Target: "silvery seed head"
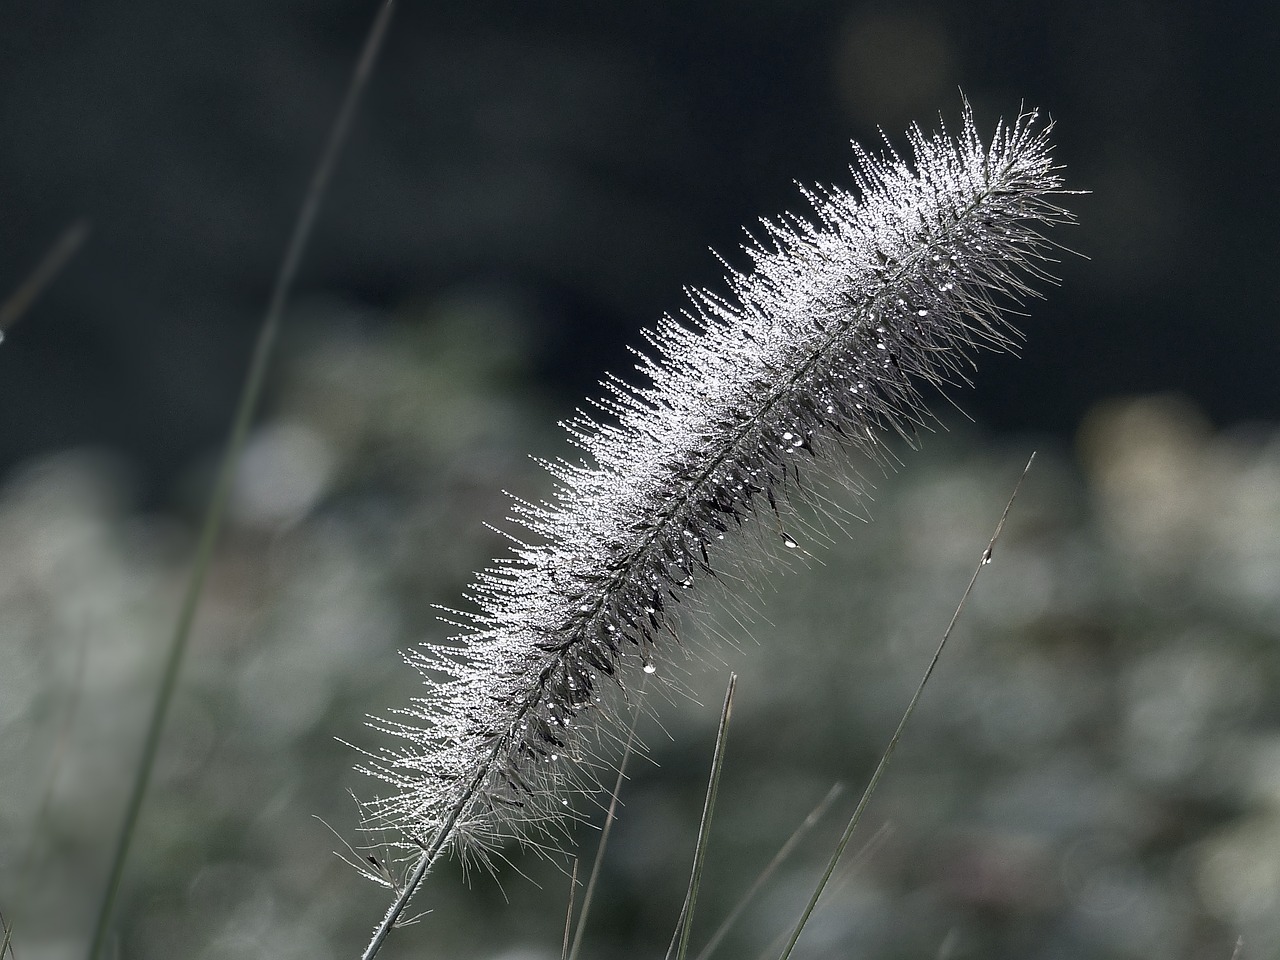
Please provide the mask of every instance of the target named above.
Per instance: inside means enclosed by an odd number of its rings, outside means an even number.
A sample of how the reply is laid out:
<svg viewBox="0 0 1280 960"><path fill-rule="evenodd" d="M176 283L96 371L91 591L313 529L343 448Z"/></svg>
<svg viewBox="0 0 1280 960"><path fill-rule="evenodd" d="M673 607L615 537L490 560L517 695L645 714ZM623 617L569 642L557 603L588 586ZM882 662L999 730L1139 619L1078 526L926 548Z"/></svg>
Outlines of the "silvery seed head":
<svg viewBox="0 0 1280 960"><path fill-rule="evenodd" d="M666 655L676 635L672 609L718 569L739 527L772 523L784 548L796 545L778 518L807 490L806 475L817 467L876 453L884 437L928 418L921 389L964 382L978 348L1007 349L1018 339L1002 310L1029 296L1052 249L1041 231L1070 217L1053 202L1062 184L1034 112L997 127L989 143L980 139L967 106L960 136L909 131L911 157L874 156L856 147L855 190L806 191L813 216L764 223L765 240L749 248L750 269L729 274L726 294L694 291L685 316L665 319L647 336L652 349L638 364L642 385L607 380L603 423L582 413L566 426L584 458L548 464L556 485L548 503L516 502L517 548L474 581L462 634L447 644L426 644L407 656L425 677L425 694L378 728L395 736L397 745L370 754L366 769L390 785L391 794L368 804L372 826L393 829L412 847L480 854L502 839L555 831L567 814L568 792L591 762L584 739L615 695Z"/></svg>

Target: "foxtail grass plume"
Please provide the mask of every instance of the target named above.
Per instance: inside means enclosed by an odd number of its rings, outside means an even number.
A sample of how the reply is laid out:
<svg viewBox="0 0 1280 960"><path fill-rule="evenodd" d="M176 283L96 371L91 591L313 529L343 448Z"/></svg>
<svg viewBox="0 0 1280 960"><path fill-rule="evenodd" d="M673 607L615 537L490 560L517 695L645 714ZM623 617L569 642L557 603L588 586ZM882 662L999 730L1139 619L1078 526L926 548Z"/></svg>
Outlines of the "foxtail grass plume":
<svg viewBox="0 0 1280 960"><path fill-rule="evenodd" d="M855 190L806 190L814 217L764 222L765 240L747 249L752 269L728 274L728 295L693 290L691 309L679 320L667 317L647 337L653 352L641 356L642 387L608 379L604 424L582 413L566 426L585 459L547 464L557 483L549 503L515 502L516 550L474 581L462 634L451 643L422 645L407 656L426 678L426 694L376 727L397 737L397 746L369 753L365 769L390 785L391 794L366 804L371 827L392 829L419 858L406 883L410 890L442 854L484 855L504 838L532 839L564 824L569 794L587 759L581 732L608 710L608 687L628 687L666 653L675 636L672 609L727 558L721 540L742 526L773 527L784 548L795 545L777 519L806 492L806 471L858 455L876 455L882 437L928 419L920 388L965 382L978 348L1009 349L1018 339L1001 309L1035 295L1028 282L1051 279L1042 267L1054 249L1041 231L1071 217L1053 201L1063 190L1043 126L1032 111L998 125L989 144L980 139L967 104L959 137L910 130L911 160L856 149Z"/></svg>

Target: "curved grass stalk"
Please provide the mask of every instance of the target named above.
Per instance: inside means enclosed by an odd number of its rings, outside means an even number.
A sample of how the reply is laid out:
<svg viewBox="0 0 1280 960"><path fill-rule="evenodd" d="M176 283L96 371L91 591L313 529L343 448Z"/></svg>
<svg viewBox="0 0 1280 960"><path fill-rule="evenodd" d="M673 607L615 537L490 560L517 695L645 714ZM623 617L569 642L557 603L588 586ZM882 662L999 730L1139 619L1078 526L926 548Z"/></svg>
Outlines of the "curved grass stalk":
<svg viewBox="0 0 1280 960"><path fill-rule="evenodd" d="M625 779L625 774L635 740L635 730L641 713L637 709L634 713L621 756L619 760L616 780L610 795L610 800L596 853L584 896L582 906L573 940L572 947L568 952L566 960L577 960L585 933L586 924L594 899L594 893L616 816L620 793Z"/></svg>
<svg viewBox="0 0 1280 960"><path fill-rule="evenodd" d="M708 960L751 902L804 837L825 815L844 788L841 783L836 783L788 838L742 896L698 954L695 960Z"/></svg>
<svg viewBox="0 0 1280 960"><path fill-rule="evenodd" d="M192 627L247 435L259 404L286 303L323 199L355 114L360 97L380 51L395 3L385 0L366 39L343 102L310 181L285 251L253 350L249 371L239 398L231 429L202 526L188 584L166 655L144 741L88 951L88 960L98 960L104 947L127 859L133 842Z"/></svg>
<svg viewBox="0 0 1280 960"><path fill-rule="evenodd" d="M721 712L711 770L696 842L693 866L686 895L675 934L666 956L670 960L674 951L675 960L685 960L709 841L710 828L717 799L737 678L736 674L731 673Z"/></svg>
<svg viewBox="0 0 1280 960"><path fill-rule="evenodd" d="M890 762L892 757L934 671L982 570L992 562L994 548L1022 484L1035 458L1034 452L1026 464L1000 517L992 537L979 560L948 625L886 749L882 755L863 794L836 846L820 879L778 960L788 960L801 934L833 874Z"/></svg>

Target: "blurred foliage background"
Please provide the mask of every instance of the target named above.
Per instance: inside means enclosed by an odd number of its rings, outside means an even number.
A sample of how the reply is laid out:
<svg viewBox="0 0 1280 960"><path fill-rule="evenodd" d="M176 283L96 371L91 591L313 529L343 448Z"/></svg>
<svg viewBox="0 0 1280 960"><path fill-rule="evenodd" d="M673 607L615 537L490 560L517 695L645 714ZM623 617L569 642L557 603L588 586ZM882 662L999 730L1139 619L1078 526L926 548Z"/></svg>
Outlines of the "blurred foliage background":
<svg viewBox="0 0 1280 960"><path fill-rule="evenodd" d="M661 705L629 784L587 941L588 957L637 959L663 953L680 906L727 668L742 676L695 946L834 781L847 791L765 891L718 955L755 958L790 925L911 691L1030 450L1041 451L1006 533L868 818L862 845L801 942L798 957L1218 958L1280 955L1280 393L1275 389L1277 194L1267 144L1277 140L1277 10L1242 0L1224 5L790 2L536 5L494 1L401 6L309 255L197 627L119 912L120 957L353 957L386 898L329 852L357 835L351 748L377 742L363 720L404 703L419 687L397 650L445 634L432 605L456 605L472 572L503 552L504 489L537 497L548 481L526 455L564 452L557 427L606 369L627 372L639 328L680 305L682 284L715 285L721 270L708 245L740 264L741 225L801 205L792 180L847 183L848 140L901 142L907 123L957 122L962 88L986 130L1025 101L1049 112L1082 224L1056 237L1089 258L1064 257L1061 287L1031 307L1022 359L983 357L975 388L893 473L869 466L871 522L729 606L755 608L749 630L715 612L688 627L695 657L662 664L696 694ZM22 960L82 957L214 464L283 242L374 6L364 2L14 3L0 7L0 298L18 285L67 223L89 220L87 245L0 345L0 905ZM564 865L515 852L496 880L441 870L419 900L434 912L390 941L385 957L556 958L568 885ZM596 833L584 825L575 853L590 858Z"/></svg>

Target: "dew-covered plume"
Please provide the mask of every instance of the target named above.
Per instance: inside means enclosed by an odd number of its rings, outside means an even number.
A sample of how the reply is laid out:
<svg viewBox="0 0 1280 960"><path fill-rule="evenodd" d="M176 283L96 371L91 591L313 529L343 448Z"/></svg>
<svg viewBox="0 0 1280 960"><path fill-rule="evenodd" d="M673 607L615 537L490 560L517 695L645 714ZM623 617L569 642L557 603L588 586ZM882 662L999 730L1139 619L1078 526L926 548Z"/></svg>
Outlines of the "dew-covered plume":
<svg viewBox="0 0 1280 960"><path fill-rule="evenodd" d="M420 858L407 882L410 891L439 855L480 853L509 836L527 840L555 832L566 816L567 795L591 758L583 733L676 643L672 609L719 569L739 527L767 528L783 550L796 544L780 519L808 488L807 471L876 453L882 437L928 418L921 389L964 383L978 348L1009 349L1019 338L1002 311L1035 295L1028 282L1049 279L1041 268L1054 249L1041 231L1070 216L1054 203L1062 182L1034 112L997 126L989 143L980 139L967 106L959 137L909 132L910 159L856 150L855 190L806 190L812 215L764 223L764 240L749 247L750 269L728 274L726 294L693 291L687 314L658 324L638 365L643 385L608 379L601 423L582 413L567 426L583 458L548 464L556 483L549 503L515 502L515 554L477 576L460 636L447 644L425 644L408 655L427 681L424 695L377 727L395 736L395 745L372 753L366 767L392 789L367 805L371 826L394 830Z"/></svg>

